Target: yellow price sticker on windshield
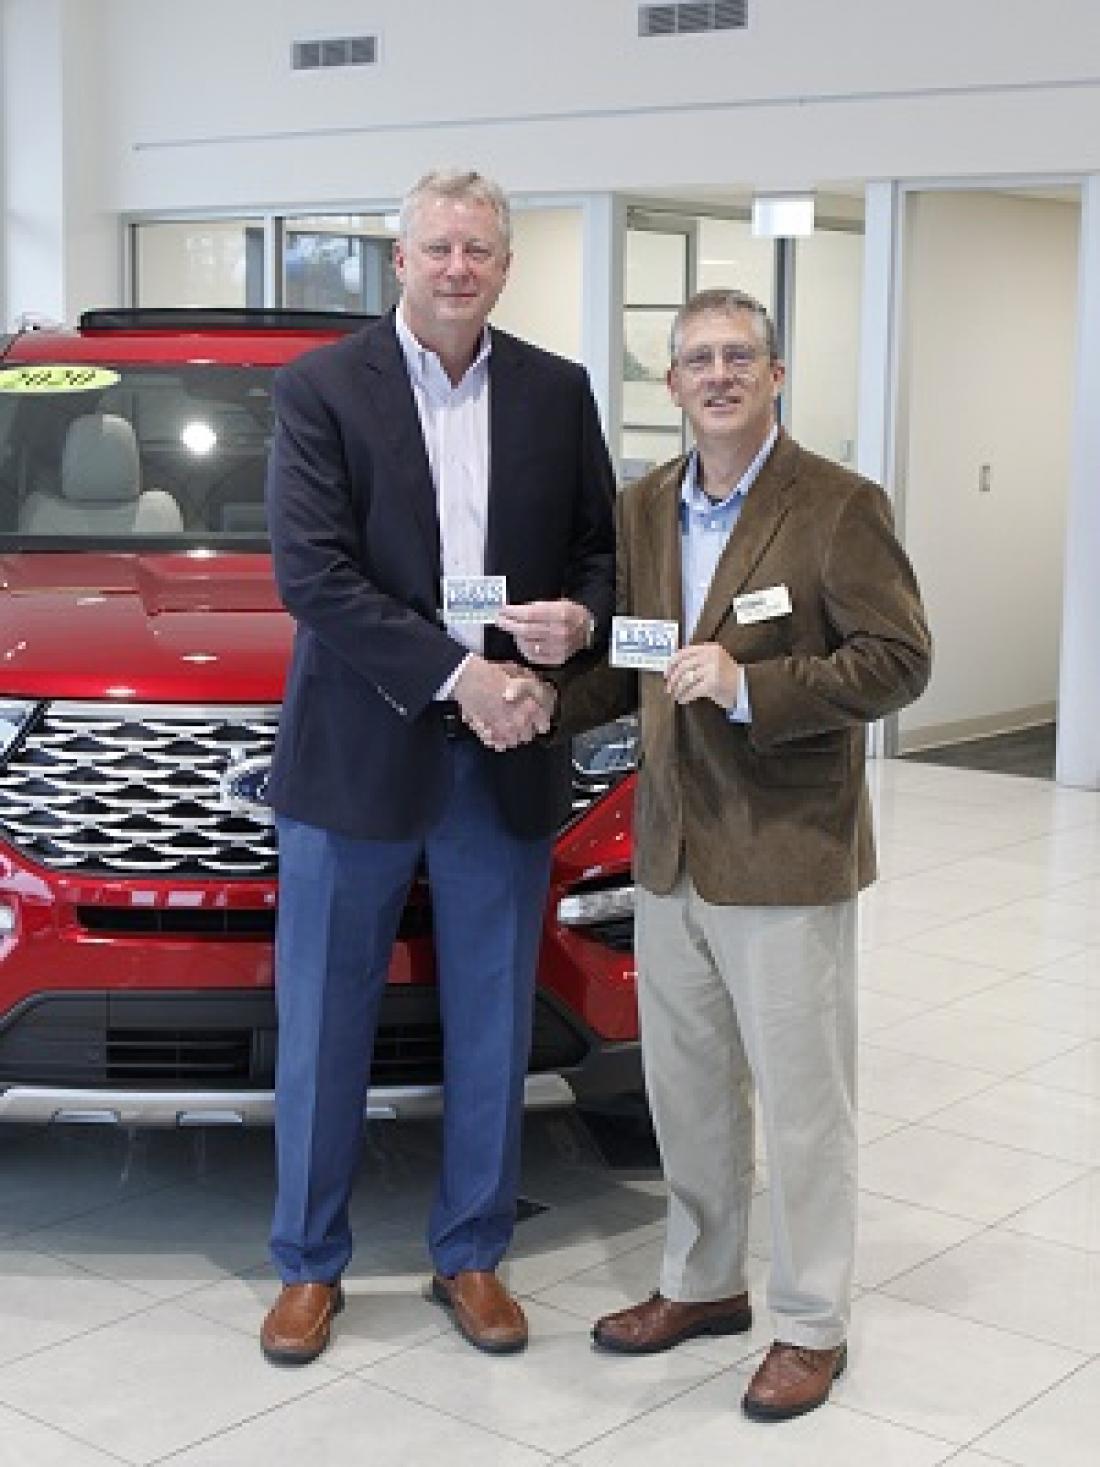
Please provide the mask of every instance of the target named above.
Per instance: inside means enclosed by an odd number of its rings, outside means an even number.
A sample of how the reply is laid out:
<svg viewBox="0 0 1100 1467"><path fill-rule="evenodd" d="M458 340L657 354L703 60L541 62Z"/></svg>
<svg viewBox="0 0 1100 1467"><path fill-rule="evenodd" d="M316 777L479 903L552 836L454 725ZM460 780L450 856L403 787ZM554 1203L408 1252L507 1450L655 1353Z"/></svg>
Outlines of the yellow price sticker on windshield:
<svg viewBox="0 0 1100 1467"><path fill-rule="evenodd" d="M92 365L73 364L35 365L0 369L0 393L56 393L77 392L103 389L114 385L120 381L121 374L113 370Z"/></svg>

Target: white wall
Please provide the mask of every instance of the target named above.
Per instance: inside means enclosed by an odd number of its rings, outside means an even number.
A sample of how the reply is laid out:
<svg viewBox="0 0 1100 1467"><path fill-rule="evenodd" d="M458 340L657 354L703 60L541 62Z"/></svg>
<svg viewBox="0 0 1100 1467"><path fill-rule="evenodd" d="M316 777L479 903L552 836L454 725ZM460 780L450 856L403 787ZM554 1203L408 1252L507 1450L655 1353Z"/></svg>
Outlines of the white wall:
<svg viewBox="0 0 1100 1467"><path fill-rule="evenodd" d="M10 325L19 313L34 310L59 319L63 312L62 216L63 212L63 115L61 93L61 9L55 0L5 0L0 37L0 113L2 120L5 235L1 329ZM22 62L29 53L42 58L37 73L30 71Z"/></svg>
<svg viewBox="0 0 1100 1467"><path fill-rule="evenodd" d="M749 30L657 39L638 38L636 0L467 0L455 6L432 0L247 0L82 0L97 15L109 108L100 123L109 207L126 210L394 198L424 168L452 160L480 166L512 189L551 192L747 186L774 187L848 179L1083 170L1100 168L1099 8L1093 0L1049 0L1041 12L1001 0L833 0L751 0ZM293 38L380 31L383 60L378 67L295 74L288 67Z"/></svg>
<svg viewBox="0 0 1100 1467"><path fill-rule="evenodd" d="M513 210L513 259L506 288L494 312L493 323L576 361L582 357L582 214L579 208Z"/></svg>
<svg viewBox="0 0 1100 1467"><path fill-rule="evenodd" d="M1056 701L1064 531L1068 485L1077 281L1076 262L1079 210L1069 205L987 194L928 193L912 199L908 252L908 455L902 473L905 540L921 581L936 645L932 682L923 697L900 717L902 747L912 747L962 725L972 729L1011 727ZM978 492L979 465L991 465L991 492Z"/></svg>
<svg viewBox="0 0 1100 1467"><path fill-rule="evenodd" d="M115 304L121 278L118 222L104 201L102 132L93 119L106 119L110 104L104 89L95 24L97 0L81 7L78 0L3 0L0 15L0 144L5 233L0 291L0 324L10 325L18 315L29 312L65 320L86 304Z"/></svg>

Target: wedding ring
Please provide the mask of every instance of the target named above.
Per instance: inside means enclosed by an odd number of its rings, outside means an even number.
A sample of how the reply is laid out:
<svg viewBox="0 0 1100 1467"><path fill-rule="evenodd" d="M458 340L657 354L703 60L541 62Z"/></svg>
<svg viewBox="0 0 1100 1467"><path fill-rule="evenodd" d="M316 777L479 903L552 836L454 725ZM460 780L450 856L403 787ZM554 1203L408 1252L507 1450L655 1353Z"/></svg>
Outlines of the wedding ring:
<svg viewBox="0 0 1100 1467"><path fill-rule="evenodd" d="M533 643L533 649L534 655L538 656L541 655L541 644L538 640Z"/></svg>

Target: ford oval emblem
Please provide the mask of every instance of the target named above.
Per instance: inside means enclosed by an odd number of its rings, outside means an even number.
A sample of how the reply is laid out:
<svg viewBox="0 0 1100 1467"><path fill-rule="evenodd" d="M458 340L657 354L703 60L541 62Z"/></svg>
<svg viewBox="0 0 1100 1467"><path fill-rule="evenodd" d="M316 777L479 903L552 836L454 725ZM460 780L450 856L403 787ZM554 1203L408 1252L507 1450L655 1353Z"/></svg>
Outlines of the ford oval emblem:
<svg viewBox="0 0 1100 1467"><path fill-rule="evenodd" d="M267 802L267 784L271 767L270 756L260 756L237 760L229 765L221 777L220 790L222 801L235 813L245 815L266 824L272 824L274 820L273 814Z"/></svg>

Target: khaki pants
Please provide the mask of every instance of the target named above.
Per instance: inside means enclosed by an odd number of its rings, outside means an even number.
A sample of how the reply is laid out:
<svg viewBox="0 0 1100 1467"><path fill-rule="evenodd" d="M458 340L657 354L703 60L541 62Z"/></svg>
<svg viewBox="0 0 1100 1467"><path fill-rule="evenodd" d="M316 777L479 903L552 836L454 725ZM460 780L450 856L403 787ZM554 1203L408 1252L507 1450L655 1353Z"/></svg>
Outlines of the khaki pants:
<svg viewBox="0 0 1100 1467"><path fill-rule="evenodd" d="M857 1144L855 1118L856 1014L856 902L797 907L738 907L707 904L683 875L672 893L661 897L637 888L637 945L642 1042L647 1088L669 1191L667 1230L660 1286L666 1297L684 1302L718 1299L744 1291L749 1209L753 1182L753 1090L757 1093L766 1142L770 1191L772 1257L768 1294L777 1339L812 1348L829 1348L846 1339L855 1243Z"/></svg>

